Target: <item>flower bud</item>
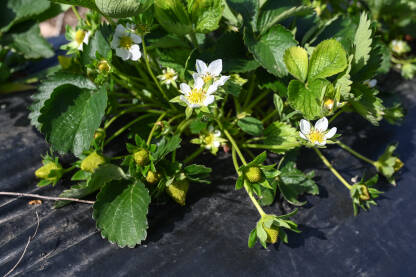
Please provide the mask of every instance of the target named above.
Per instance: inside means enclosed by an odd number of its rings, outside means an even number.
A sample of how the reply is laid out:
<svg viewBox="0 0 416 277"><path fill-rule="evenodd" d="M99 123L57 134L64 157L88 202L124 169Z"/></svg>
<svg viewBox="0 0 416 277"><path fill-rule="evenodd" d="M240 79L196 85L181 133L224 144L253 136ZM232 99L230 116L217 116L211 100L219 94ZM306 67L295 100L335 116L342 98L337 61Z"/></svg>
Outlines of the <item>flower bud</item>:
<svg viewBox="0 0 416 277"><path fill-rule="evenodd" d="M98 71L102 73L108 73L110 71L110 67L109 63L105 60L101 60L98 64Z"/></svg>
<svg viewBox="0 0 416 277"><path fill-rule="evenodd" d="M394 166L393 167L395 172L399 171L404 165L404 164L400 159L396 157Z"/></svg>
<svg viewBox="0 0 416 277"><path fill-rule="evenodd" d="M149 154L147 150L143 149L141 149L133 154L133 157L135 161L139 166L143 166L148 164L149 160Z"/></svg>
<svg viewBox="0 0 416 277"><path fill-rule="evenodd" d="M262 181L263 177L262 173L259 167L250 167L245 173L245 177L252 183L256 183Z"/></svg>
<svg viewBox="0 0 416 277"><path fill-rule="evenodd" d="M146 177L146 181L150 184L153 184L159 181L160 177L161 176L157 173L153 172L149 170Z"/></svg>
<svg viewBox="0 0 416 277"><path fill-rule="evenodd" d="M334 106L334 100L332 99L328 99L324 101L324 107L328 110L332 110Z"/></svg>
<svg viewBox="0 0 416 277"><path fill-rule="evenodd" d="M359 198L364 201L370 200L371 198L367 187L363 185L360 185L359 188Z"/></svg>
<svg viewBox="0 0 416 277"><path fill-rule="evenodd" d="M105 163L105 158L97 153L98 152L94 152L87 156L81 163L81 169L85 171L92 172L94 172L100 165Z"/></svg>
<svg viewBox="0 0 416 277"><path fill-rule="evenodd" d="M266 242L268 243L275 244L278 240L279 230L277 228L273 228L273 226L270 228L265 227L263 226L264 229L267 234L267 238Z"/></svg>
<svg viewBox="0 0 416 277"><path fill-rule="evenodd" d="M178 181L168 186L167 186L166 190L168 194L174 201L183 206L185 205L186 197L187 192L189 188L189 182L186 180L181 180L183 181Z"/></svg>
<svg viewBox="0 0 416 277"><path fill-rule="evenodd" d="M48 181L53 181L57 180L61 177L62 173L62 168L60 164L53 162L49 162L41 167L35 171L35 176L41 179L50 180ZM54 170L57 171L55 175L50 177L49 176Z"/></svg>

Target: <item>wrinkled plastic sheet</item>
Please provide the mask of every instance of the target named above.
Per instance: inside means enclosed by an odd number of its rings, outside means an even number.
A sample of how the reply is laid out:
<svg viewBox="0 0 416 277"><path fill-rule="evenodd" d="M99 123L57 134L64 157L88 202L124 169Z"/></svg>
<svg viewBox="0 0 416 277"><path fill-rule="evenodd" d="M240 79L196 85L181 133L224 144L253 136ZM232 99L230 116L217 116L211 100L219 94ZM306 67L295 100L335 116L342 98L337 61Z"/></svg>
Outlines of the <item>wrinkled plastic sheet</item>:
<svg viewBox="0 0 416 277"><path fill-rule="evenodd" d="M342 140L375 160L390 142L399 141L398 154L406 164L399 177L396 189L383 182L379 186L385 192L375 207L354 217L349 193L325 167L311 150L302 150L300 167L305 170L315 169L320 190L320 196L307 196L308 202L293 219L300 224L301 234L289 233L289 244L271 245L266 251L258 243L252 250L247 247L247 236L258 220L258 215L244 191L234 191L236 177L229 154L220 154L216 159L204 154L199 161L213 167L212 185L193 184L190 189L186 207L181 207L171 202L150 208L148 237L143 244L134 248L119 248L102 239L91 216L92 206L75 202L61 209L53 209L53 202L45 201L40 205L29 205L27 198L0 197L0 275L4 274L17 262L29 238L37 227L36 212L40 219L38 232L30 244L21 262L10 276L235 276L415 276L416 230L416 173L412 170L416 165L415 149L416 141L416 80L398 84L395 89L400 93L408 110L407 116L401 128L382 123L381 128L375 128L358 116L352 115L337 119L334 123L343 135ZM49 149L43 138L30 124L27 118L30 92L0 98L0 190L33 193L56 196L69 185L62 181L55 187L37 188L33 172L42 164L40 156ZM324 153L347 179L360 175L369 166L331 145ZM290 211L290 207L276 203L266 211L278 214ZM277 162L277 158L271 158L269 162Z"/></svg>

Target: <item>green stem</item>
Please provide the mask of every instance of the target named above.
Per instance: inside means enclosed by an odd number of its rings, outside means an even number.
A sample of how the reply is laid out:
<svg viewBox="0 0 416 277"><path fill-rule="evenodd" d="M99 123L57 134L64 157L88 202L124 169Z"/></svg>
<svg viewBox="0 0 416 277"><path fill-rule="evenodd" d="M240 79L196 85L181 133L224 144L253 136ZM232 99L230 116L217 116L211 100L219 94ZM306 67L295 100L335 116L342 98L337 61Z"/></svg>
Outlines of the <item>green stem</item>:
<svg viewBox="0 0 416 277"><path fill-rule="evenodd" d="M184 164L186 164L192 161L201 154L204 150L205 149L201 147L199 148L186 158L183 161Z"/></svg>
<svg viewBox="0 0 416 277"><path fill-rule="evenodd" d="M225 134L231 143L233 147L236 150L239 157L243 164L246 165L247 163L242 153L237 144L233 138L228 131L229 130L223 129L224 134Z"/></svg>
<svg viewBox="0 0 416 277"><path fill-rule="evenodd" d="M76 168L78 167L74 166L76 165L72 166L68 168L63 170L63 172L64 174L71 171Z"/></svg>
<svg viewBox="0 0 416 277"><path fill-rule="evenodd" d="M313 148L317 154L321 159L323 162L338 179L342 183L350 190L352 187L340 174L332 165L321 152L320 150L314 147Z"/></svg>
<svg viewBox="0 0 416 277"><path fill-rule="evenodd" d="M262 216L266 215L266 214L260 205L257 200L254 196L247 184L245 182L244 187L251 200L253 204L256 208L260 215ZM237 159L236 154L238 147L236 149L233 145L232 150L232 158L235 169L238 175L240 175L242 174L238 171L239 167Z"/></svg>
<svg viewBox="0 0 416 277"><path fill-rule="evenodd" d="M336 141L336 142L340 147L349 152L353 155L362 160L374 166L375 163L376 162L362 155L351 148L340 141Z"/></svg>
<svg viewBox="0 0 416 277"><path fill-rule="evenodd" d="M191 40L193 44L196 49L199 49L199 45L197 40L196 35L193 31L190 35L191 39Z"/></svg>
<svg viewBox="0 0 416 277"><path fill-rule="evenodd" d="M77 9L73 4L71 7L73 12L75 15L78 21L81 22L82 20L81 16L80 15L77 10Z"/></svg>
<svg viewBox="0 0 416 277"><path fill-rule="evenodd" d="M148 71L157 87L161 93L162 95L169 104L170 106L176 110L176 108L173 104L168 101L170 100L168 97L165 92L160 85L151 68L150 65L148 57L147 49L144 38L143 36L142 40L142 44L143 48L144 56L145 63Z"/></svg>
<svg viewBox="0 0 416 277"><path fill-rule="evenodd" d="M116 120L123 115L132 112L139 111L148 106L150 105L136 105L132 107L127 109L122 110L122 111L107 121L104 126L104 129L106 129Z"/></svg>
<svg viewBox="0 0 416 277"><path fill-rule="evenodd" d="M163 119L167 114L167 112L162 113L159 117L155 122L148 137L146 145L147 144L149 146L151 142L152 137L156 129L157 125L157 123Z"/></svg>
<svg viewBox="0 0 416 277"><path fill-rule="evenodd" d="M262 123L264 123L268 121L270 119L277 114L278 114L278 110L276 109L274 110L265 117L263 118Z"/></svg>
<svg viewBox="0 0 416 277"><path fill-rule="evenodd" d="M294 146L298 146L300 144L296 142L297 143L287 144L283 145L285 146L274 145L256 144L252 144L246 143L242 144L242 147L245 148L261 149L274 150L284 150L288 148L288 147L292 145Z"/></svg>
<svg viewBox="0 0 416 277"><path fill-rule="evenodd" d="M267 91L265 91L252 101L251 101L250 105L245 109L248 110L249 110L254 107L265 97L270 93Z"/></svg>
<svg viewBox="0 0 416 277"><path fill-rule="evenodd" d="M245 101L243 105L244 109L249 103L251 98L256 84L255 81L255 76L254 72L251 76L250 80L250 84L249 86L247 95Z"/></svg>
<svg viewBox="0 0 416 277"><path fill-rule="evenodd" d="M105 141L104 146L106 145L126 130L131 126L136 123L148 117L150 117L154 115L152 114L147 114L143 115L130 122L121 128L117 131L109 138Z"/></svg>
<svg viewBox="0 0 416 277"><path fill-rule="evenodd" d="M338 110L329 120L328 123L330 123L334 120L341 114L345 111L342 109Z"/></svg>

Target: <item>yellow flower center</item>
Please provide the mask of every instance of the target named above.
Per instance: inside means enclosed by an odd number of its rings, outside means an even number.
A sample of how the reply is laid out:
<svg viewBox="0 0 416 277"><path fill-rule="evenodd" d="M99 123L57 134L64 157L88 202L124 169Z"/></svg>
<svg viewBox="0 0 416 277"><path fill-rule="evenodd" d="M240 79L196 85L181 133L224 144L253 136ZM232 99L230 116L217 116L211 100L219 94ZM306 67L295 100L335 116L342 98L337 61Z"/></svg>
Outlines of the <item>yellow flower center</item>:
<svg viewBox="0 0 416 277"><path fill-rule="evenodd" d="M82 29L80 29L76 31L75 36L75 40L78 45L82 44L86 34Z"/></svg>
<svg viewBox="0 0 416 277"><path fill-rule="evenodd" d="M334 104L334 100L330 99L327 99L324 103L324 107L328 109L329 110L331 110L332 109Z"/></svg>
<svg viewBox="0 0 416 277"><path fill-rule="evenodd" d="M131 37L129 36L121 36L119 42L120 40L119 44L121 48L130 49L130 48L133 44L133 41Z"/></svg>
<svg viewBox="0 0 416 277"><path fill-rule="evenodd" d="M313 130L308 136L309 139L311 143L317 143L315 142L321 143L323 142L325 138L324 134L316 130Z"/></svg>
<svg viewBox="0 0 416 277"><path fill-rule="evenodd" d="M396 44L393 46L393 50L397 53L400 53L402 51L402 47L401 44Z"/></svg>
<svg viewBox="0 0 416 277"><path fill-rule="evenodd" d="M169 72L164 73L164 76L165 80L172 80L175 76L176 74L173 72L167 71Z"/></svg>
<svg viewBox="0 0 416 277"><path fill-rule="evenodd" d="M186 97L189 102L189 103L194 104L202 105L206 97L206 96L203 90L199 90L195 88L189 93L188 97L187 95Z"/></svg>
<svg viewBox="0 0 416 277"><path fill-rule="evenodd" d="M203 78L204 83L206 83L212 80L213 78L210 74L206 74Z"/></svg>
<svg viewBox="0 0 416 277"><path fill-rule="evenodd" d="M205 135L204 141L205 145L211 146L214 142L215 138L213 133L208 134L206 137Z"/></svg>

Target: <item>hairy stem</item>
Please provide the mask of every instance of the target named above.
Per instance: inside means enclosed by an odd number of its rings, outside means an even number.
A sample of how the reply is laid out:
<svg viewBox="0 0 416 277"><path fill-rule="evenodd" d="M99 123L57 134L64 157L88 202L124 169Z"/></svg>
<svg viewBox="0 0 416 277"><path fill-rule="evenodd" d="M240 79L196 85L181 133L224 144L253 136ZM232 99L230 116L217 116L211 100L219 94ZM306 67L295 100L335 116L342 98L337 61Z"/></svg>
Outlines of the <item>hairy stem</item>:
<svg viewBox="0 0 416 277"><path fill-rule="evenodd" d="M323 162L338 179L341 183L342 183L349 189L353 188L352 187L340 174L332 165L321 152L320 150L314 147L313 148L317 154L321 159Z"/></svg>
<svg viewBox="0 0 416 277"><path fill-rule="evenodd" d="M0 195L9 196L21 197L36 198L48 200L57 201L70 201L89 204L94 204L94 201L91 201L73 198L59 197L41 196L43 195L25 193L9 192L0 192Z"/></svg>
<svg viewBox="0 0 416 277"><path fill-rule="evenodd" d="M376 162L368 158L357 152L351 148L340 141L336 141L336 142L340 147L349 152L356 157L374 166L375 163Z"/></svg>

